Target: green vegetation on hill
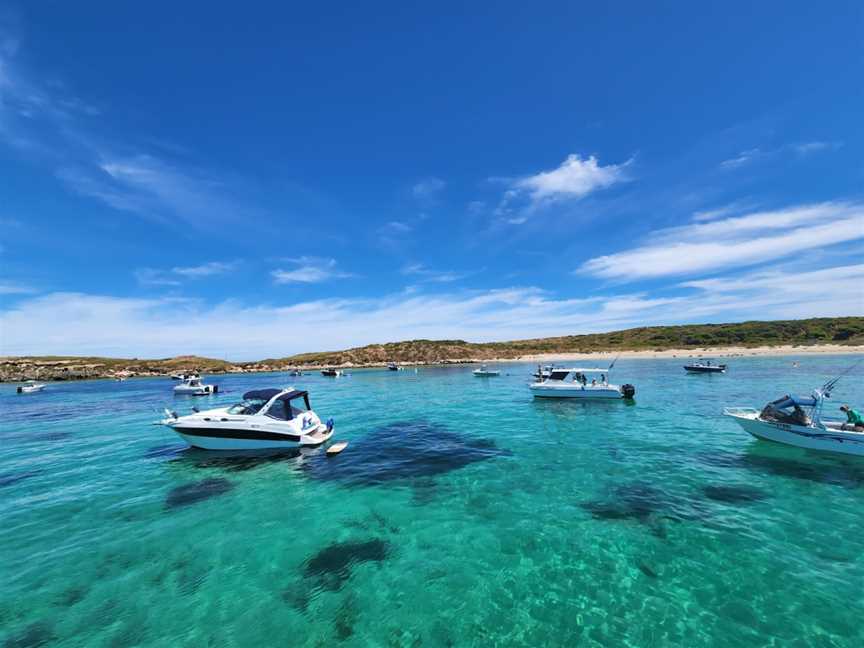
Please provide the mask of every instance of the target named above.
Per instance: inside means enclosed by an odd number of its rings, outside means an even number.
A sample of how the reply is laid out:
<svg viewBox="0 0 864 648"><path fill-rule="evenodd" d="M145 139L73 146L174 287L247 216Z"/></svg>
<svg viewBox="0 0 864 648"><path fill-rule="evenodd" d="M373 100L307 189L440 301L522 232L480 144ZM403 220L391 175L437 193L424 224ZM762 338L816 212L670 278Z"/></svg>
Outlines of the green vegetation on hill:
<svg viewBox="0 0 864 648"><path fill-rule="evenodd" d="M486 343L473 343L460 340L418 340L366 346L342 351L301 354L267 362L303 365L352 364L370 364L388 362L438 362L444 360L508 358L540 353L579 353L632 350L697 349L709 347L745 347L791 345L840 344L864 344L864 317L842 317L764 322L756 321L739 323L643 327L605 333Z"/></svg>
<svg viewBox="0 0 864 648"><path fill-rule="evenodd" d="M299 354L285 358L239 363L195 356L151 360L56 356L0 357L0 382L35 378L45 380L69 380L127 375L152 376L191 371L214 373L279 370L294 366L361 365L382 365L391 361L402 363L431 363L514 358L525 355L545 353L580 353L633 350L700 349L711 347L746 347L792 345L804 346L824 344L864 345L864 316L764 322L643 327L605 333L486 343L473 343L460 340L415 340L372 345L340 351Z"/></svg>

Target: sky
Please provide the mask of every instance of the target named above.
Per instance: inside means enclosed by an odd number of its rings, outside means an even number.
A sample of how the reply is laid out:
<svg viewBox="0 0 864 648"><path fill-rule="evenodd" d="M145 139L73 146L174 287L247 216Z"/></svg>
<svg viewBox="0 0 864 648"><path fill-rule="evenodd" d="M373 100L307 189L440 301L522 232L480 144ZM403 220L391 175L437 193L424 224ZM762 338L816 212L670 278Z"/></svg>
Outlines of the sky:
<svg viewBox="0 0 864 648"><path fill-rule="evenodd" d="M244 360L418 338L488 341L605 331L645 325L864 315L864 6L859 2L510 2L480 3L102 2L0 2L0 355L51 354L159 357L190 353Z"/></svg>

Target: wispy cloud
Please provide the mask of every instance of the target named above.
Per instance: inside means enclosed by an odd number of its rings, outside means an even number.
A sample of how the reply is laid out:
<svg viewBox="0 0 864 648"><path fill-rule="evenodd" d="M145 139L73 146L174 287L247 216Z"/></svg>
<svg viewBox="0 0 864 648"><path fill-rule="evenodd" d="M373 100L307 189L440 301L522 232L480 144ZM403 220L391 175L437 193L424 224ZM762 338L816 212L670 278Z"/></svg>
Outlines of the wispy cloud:
<svg viewBox="0 0 864 648"><path fill-rule="evenodd" d="M446 182L436 177L428 177L416 183L412 187L412 193L416 198L425 200L433 197L440 193L445 188Z"/></svg>
<svg viewBox="0 0 864 648"><path fill-rule="evenodd" d="M181 285L183 279L201 279L234 271L239 265L239 261L226 262L214 261L195 266L180 266L165 270L150 268L142 268L135 271L135 275L138 282L143 285L168 286L174 286Z"/></svg>
<svg viewBox="0 0 864 648"><path fill-rule="evenodd" d="M352 277L355 275L338 270L336 259L305 256L287 260L296 266L291 269L277 269L270 272L276 284L302 283L321 283L335 279Z"/></svg>
<svg viewBox="0 0 864 648"><path fill-rule="evenodd" d="M768 154L759 148L753 148L741 152L735 157L722 161L719 166L723 169L729 170L739 168L751 164L764 157Z"/></svg>
<svg viewBox="0 0 864 648"><path fill-rule="evenodd" d="M473 274L473 272L444 271L431 269L420 263L405 265L401 270L402 275L419 277L421 281L437 283L448 283L460 280Z"/></svg>
<svg viewBox="0 0 864 648"><path fill-rule="evenodd" d="M632 159L617 165L613 164L602 166L594 155L584 159L577 154L571 154L557 168L532 175L515 179L494 179L499 181L503 180L508 183L509 187L502 197L496 210L496 214L512 224L520 224L525 222L530 214L540 208L560 201L579 200L594 192L628 180L627 168L631 165Z"/></svg>
<svg viewBox="0 0 864 648"><path fill-rule="evenodd" d="M703 274L721 269L753 265L839 243L864 238L864 205L853 203L835 203L829 202L754 213L742 216L715 220L659 230L642 246L621 252L591 259L582 265L578 272L621 281L689 274Z"/></svg>
<svg viewBox="0 0 864 648"><path fill-rule="evenodd" d="M71 190L80 195L96 199L112 208L167 223L209 227L215 222L227 223L248 216L253 210L239 201L229 183L218 174L150 154L136 143L106 136L97 117L104 112L58 83L48 84L38 81L38 75L28 73L17 63L15 52L8 47L0 47L0 142L46 167Z"/></svg>
<svg viewBox="0 0 864 648"><path fill-rule="evenodd" d="M794 152L802 156L804 156L820 152L836 150L843 146L843 142L831 141L811 141L792 145L791 147Z"/></svg>
<svg viewBox="0 0 864 648"><path fill-rule="evenodd" d="M534 287L518 287L484 291L460 291L431 295L409 291L373 299L319 300L284 306L242 305L232 301L209 306L201 301L175 298L141 299L70 293L55 293L26 299L0 313L0 327L4 332L4 354L56 353L97 354L150 357L190 353L248 359L389 341L422 338L486 341L601 331L640 325L796 317L864 315L860 287L864 281L864 264L802 272L759 272L738 276L734 281L714 279L684 283L686 293L666 297L641 294L618 294L579 299L558 298ZM199 322L207 321L207 335L202 337Z"/></svg>
<svg viewBox="0 0 864 648"><path fill-rule="evenodd" d="M740 214L746 211L754 209L754 204L747 201L736 201L722 206L704 210L700 210L693 213L693 220L699 222L714 220L725 217Z"/></svg>
<svg viewBox="0 0 864 648"><path fill-rule="evenodd" d="M16 282L0 280L0 295L19 295L32 294L38 292L36 289L30 286Z"/></svg>

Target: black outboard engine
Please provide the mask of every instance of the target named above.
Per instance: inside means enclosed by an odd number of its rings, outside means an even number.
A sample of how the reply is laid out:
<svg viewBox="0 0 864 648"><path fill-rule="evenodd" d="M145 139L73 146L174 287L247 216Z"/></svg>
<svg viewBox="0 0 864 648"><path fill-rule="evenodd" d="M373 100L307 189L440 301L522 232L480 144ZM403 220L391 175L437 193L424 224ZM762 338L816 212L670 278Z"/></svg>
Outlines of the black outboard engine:
<svg viewBox="0 0 864 648"><path fill-rule="evenodd" d="M635 395L636 391L635 387L631 384L625 384L621 386L621 393L625 399L632 399Z"/></svg>

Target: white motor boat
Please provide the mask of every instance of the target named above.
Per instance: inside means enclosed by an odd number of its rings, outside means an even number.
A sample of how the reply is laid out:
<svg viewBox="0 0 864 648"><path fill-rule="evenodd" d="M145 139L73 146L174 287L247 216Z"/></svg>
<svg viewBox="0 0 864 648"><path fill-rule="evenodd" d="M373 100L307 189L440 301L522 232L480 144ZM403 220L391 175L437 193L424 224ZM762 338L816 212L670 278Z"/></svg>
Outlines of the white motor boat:
<svg viewBox="0 0 864 648"><path fill-rule="evenodd" d="M488 369L484 363L480 368L476 369L472 372L475 377L491 377L500 375L500 371L493 369Z"/></svg>
<svg viewBox="0 0 864 648"><path fill-rule="evenodd" d="M727 366L726 364L712 364L710 360L704 363L697 362L686 365L684 365L684 369L689 373L725 373Z"/></svg>
<svg viewBox="0 0 864 648"><path fill-rule="evenodd" d="M171 411L162 423L173 428L175 432L193 447L211 450L247 450L317 446L329 440L335 431L332 418L324 424L310 406L308 392L292 388L282 389L271 388L245 392L242 402L228 407L201 411L182 417Z"/></svg>
<svg viewBox="0 0 864 648"><path fill-rule="evenodd" d="M28 380L24 384L17 387L17 393L35 393L40 392L44 390L46 386L44 383L39 383L33 380Z"/></svg>
<svg viewBox="0 0 864 648"><path fill-rule="evenodd" d="M200 377L196 376L190 376L185 378L181 384L174 387L173 390L175 395L188 395L197 396L214 394L218 392L218 385L208 385L203 383Z"/></svg>
<svg viewBox="0 0 864 648"><path fill-rule="evenodd" d="M739 407L724 408L724 415L731 417L747 432L757 438L809 449L864 456L864 432L852 429L842 421L826 420L821 417L824 402L829 396L837 378L819 389L814 390L810 397L796 397L787 395L768 404L761 411L753 408Z"/></svg>
<svg viewBox="0 0 864 648"><path fill-rule="evenodd" d="M534 378L539 380L548 378L551 374L552 370L555 369L554 365L538 365L537 370L532 374Z"/></svg>
<svg viewBox="0 0 864 648"><path fill-rule="evenodd" d="M390 371L399 371L402 369L396 363L392 362L388 363L387 368Z"/></svg>
<svg viewBox="0 0 864 648"><path fill-rule="evenodd" d="M611 399L632 399L635 394L635 387L629 384L619 385L608 383L609 369L591 368L556 368L552 369L549 376L529 385L535 397L556 398ZM589 380L589 376L598 376L598 379L593 377Z"/></svg>
<svg viewBox="0 0 864 648"><path fill-rule="evenodd" d="M344 375L344 371L339 369L332 368L329 368L321 370L321 375L329 377L340 377Z"/></svg>

